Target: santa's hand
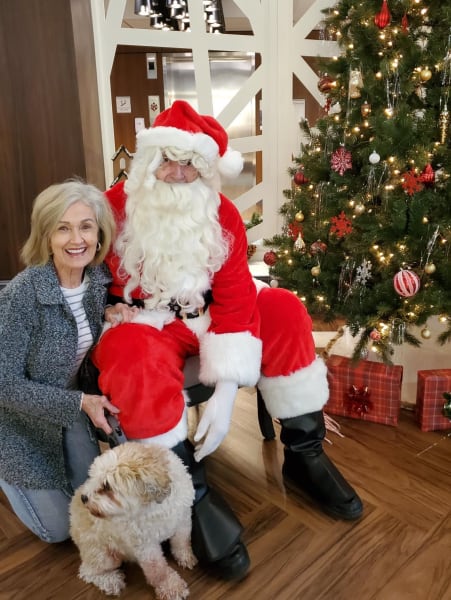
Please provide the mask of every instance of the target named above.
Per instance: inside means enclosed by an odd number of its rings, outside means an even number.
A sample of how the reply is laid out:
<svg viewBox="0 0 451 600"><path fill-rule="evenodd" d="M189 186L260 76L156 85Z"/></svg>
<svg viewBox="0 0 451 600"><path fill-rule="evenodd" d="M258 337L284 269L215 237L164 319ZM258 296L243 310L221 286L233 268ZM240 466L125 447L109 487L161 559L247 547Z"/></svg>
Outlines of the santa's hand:
<svg viewBox="0 0 451 600"><path fill-rule="evenodd" d="M200 461L206 456L214 452L223 440L228 432L230 425L234 402L238 387L237 383L230 381L221 381L216 384L214 393L207 402L194 437L194 442L202 442L196 444L194 456L196 461Z"/></svg>

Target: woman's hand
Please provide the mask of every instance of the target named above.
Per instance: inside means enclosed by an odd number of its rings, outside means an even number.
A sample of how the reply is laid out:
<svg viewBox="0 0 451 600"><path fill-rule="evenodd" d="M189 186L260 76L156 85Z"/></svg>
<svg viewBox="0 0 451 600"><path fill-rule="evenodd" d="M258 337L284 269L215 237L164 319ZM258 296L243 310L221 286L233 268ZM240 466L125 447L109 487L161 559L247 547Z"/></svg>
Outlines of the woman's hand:
<svg viewBox="0 0 451 600"><path fill-rule="evenodd" d="M139 313L140 309L134 306L130 306L124 303L116 303L115 305L106 307L105 310L105 321L111 324L111 327L114 327L121 323L127 323L132 321L135 316Z"/></svg>
<svg viewBox="0 0 451 600"><path fill-rule="evenodd" d="M83 394L82 399L81 408L88 416L94 425L94 426L103 430L107 434L112 434L112 429L106 419L104 409L106 409L113 414L117 414L121 411L109 402L108 398L105 396L87 394Z"/></svg>

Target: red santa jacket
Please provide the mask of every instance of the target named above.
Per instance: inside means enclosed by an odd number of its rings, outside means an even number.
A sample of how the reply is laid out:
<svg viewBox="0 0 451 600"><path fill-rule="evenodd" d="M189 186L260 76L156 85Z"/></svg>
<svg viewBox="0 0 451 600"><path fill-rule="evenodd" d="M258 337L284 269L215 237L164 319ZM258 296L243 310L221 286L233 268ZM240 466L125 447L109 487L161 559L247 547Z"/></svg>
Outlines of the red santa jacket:
<svg viewBox="0 0 451 600"><path fill-rule="evenodd" d="M257 291L248 267L247 256L247 241L245 228L238 210L229 199L220 193L220 205L218 211L219 222L231 241L228 257L219 271L214 276L211 284L212 298L204 330L197 328L195 332L199 335L201 368L200 379L205 385L213 385L219 380L234 380L240 385L251 386L255 385L260 376L261 358L261 341L259 337L260 320L256 304ZM126 196L122 181L106 191L106 195L114 212L119 232L125 219L125 210ZM119 260L112 250L105 259L113 275L110 293L123 298L123 289L126 282L118 273ZM143 298L140 288L131 293L133 298Z"/></svg>

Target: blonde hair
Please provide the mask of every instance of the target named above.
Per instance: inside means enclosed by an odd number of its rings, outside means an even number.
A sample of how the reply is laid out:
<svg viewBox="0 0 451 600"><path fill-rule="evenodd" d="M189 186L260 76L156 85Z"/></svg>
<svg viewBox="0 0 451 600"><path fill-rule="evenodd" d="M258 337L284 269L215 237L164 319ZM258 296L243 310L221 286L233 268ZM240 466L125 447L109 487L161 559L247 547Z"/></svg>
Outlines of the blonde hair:
<svg viewBox="0 0 451 600"><path fill-rule="evenodd" d="M80 201L93 210L99 230L98 239L100 247L95 256L92 264L100 264L104 259L109 249L115 234L115 221L110 207L102 191L93 185L89 184L77 179L73 179L57 184L53 184L41 192L34 200L31 217L31 229L30 234L21 251L21 258L26 266L43 266L49 261L51 255L50 246L50 239L63 215L70 206Z"/></svg>

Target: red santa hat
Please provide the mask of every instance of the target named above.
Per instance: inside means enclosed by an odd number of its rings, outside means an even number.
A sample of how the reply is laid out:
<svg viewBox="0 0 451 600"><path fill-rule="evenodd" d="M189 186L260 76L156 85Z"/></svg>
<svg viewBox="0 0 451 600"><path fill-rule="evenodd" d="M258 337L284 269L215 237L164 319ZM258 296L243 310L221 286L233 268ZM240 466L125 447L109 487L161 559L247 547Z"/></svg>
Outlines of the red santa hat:
<svg viewBox="0 0 451 600"><path fill-rule="evenodd" d="M208 115L200 115L185 101L176 99L171 106L156 117L153 127L139 131L137 137L137 152L149 146L168 147L174 147L199 154L212 166L216 161L219 172L226 177L236 177L241 171L243 167L243 159L241 153L232 149L228 145L228 136L225 130L216 119Z"/></svg>

